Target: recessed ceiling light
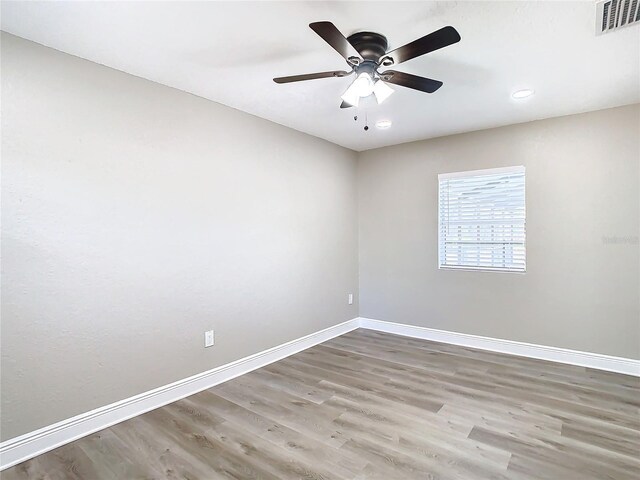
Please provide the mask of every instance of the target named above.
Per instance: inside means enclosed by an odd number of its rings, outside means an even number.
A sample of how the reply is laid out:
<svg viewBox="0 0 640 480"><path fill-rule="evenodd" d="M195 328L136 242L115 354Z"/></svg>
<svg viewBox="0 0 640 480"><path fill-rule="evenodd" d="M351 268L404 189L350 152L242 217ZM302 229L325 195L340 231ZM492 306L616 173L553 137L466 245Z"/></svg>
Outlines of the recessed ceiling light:
<svg viewBox="0 0 640 480"><path fill-rule="evenodd" d="M389 128L392 124L392 121L390 120L380 120L376 122L376 127L379 129L385 129Z"/></svg>
<svg viewBox="0 0 640 480"><path fill-rule="evenodd" d="M523 89L521 90L515 91L512 95L512 97L516 99L520 99L528 97L532 95L533 95L534 91L530 89Z"/></svg>

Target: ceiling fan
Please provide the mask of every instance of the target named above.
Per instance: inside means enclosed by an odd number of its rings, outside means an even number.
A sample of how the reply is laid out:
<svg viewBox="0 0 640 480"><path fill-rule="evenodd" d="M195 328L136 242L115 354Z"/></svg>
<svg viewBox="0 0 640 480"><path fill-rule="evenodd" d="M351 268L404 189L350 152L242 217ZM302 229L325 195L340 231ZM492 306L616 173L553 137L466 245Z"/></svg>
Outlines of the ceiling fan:
<svg viewBox="0 0 640 480"><path fill-rule="evenodd" d="M440 81L393 70L385 70L387 68L458 42L461 38L457 31L451 26L444 27L387 53L388 46L386 37L378 33L370 32L358 32L346 38L330 21L311 23L309 26L345 59L351 70L346 72L341 70L274 78L274 82L281 84L323 78L348 76L354 73L356 78L342 96L341 108L357 107L361 98L367 97L372 94L376 97L377 102L381 103L392 94L394 90L386 83L398 85L432 94L444 84ZM380 72L381 67L384 71Z"/></svg>

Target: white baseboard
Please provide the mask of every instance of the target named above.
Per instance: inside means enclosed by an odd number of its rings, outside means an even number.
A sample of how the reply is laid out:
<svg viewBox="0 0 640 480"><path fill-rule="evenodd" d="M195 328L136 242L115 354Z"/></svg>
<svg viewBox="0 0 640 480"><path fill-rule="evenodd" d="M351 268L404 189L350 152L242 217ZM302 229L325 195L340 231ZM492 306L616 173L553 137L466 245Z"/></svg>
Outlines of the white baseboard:
<svg viewBox="0 0 640 480"><path fill-rule="evenodd" d="M405 336L498 352L598 369L630 375L640 376L640 360L629 359L604 355L479 336L365 318L353 319L244 358L176 382L79 415L40 429L0 443L0 471L58 447L133 417L209 388L351 331L358 327Z"/></svg>
<svg viewBox="0 0 640 480"><path fill-rule="evenodd" d="M363 328L410 337L463 346L496 352L521 356L574 365L636 376L640 376L640 360L631 359L540 345L453 332L360 317L358 325Z"/></svg>
<svg viewBox="0 0 640 480"><path fill-rule="evenodd" d="M0 471L70 442L131 418L214 386L254 370L358 328L360 322L356 318L241 359L135 396L76 416L6 441L0 444Z"/></svg>

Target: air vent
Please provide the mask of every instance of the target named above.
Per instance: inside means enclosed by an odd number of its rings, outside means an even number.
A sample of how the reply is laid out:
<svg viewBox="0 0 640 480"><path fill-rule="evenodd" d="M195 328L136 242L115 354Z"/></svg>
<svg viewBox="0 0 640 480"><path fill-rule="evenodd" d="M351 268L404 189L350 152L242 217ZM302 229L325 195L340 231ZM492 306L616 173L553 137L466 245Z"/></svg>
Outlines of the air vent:
<svg viewBox="0 0 640 480"><path fill-rule="evenodd" d="M599 35L640 22L640 0L606 0L596 3L596 34Z"/></svg>

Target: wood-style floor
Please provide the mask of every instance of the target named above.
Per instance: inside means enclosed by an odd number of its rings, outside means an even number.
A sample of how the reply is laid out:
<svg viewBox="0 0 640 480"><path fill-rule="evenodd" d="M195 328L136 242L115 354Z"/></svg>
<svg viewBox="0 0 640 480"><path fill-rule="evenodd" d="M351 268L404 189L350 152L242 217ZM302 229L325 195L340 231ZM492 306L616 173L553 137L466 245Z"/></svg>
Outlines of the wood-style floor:
<svg viewBox="0 0 640 480"><path fill-rule="evenodd" d="M231 381L104 430L4 471L1 479L122 479L147 478L196 479L466 479L638 480L640 476L640 378L361 330L357 330Z"/></svg>

